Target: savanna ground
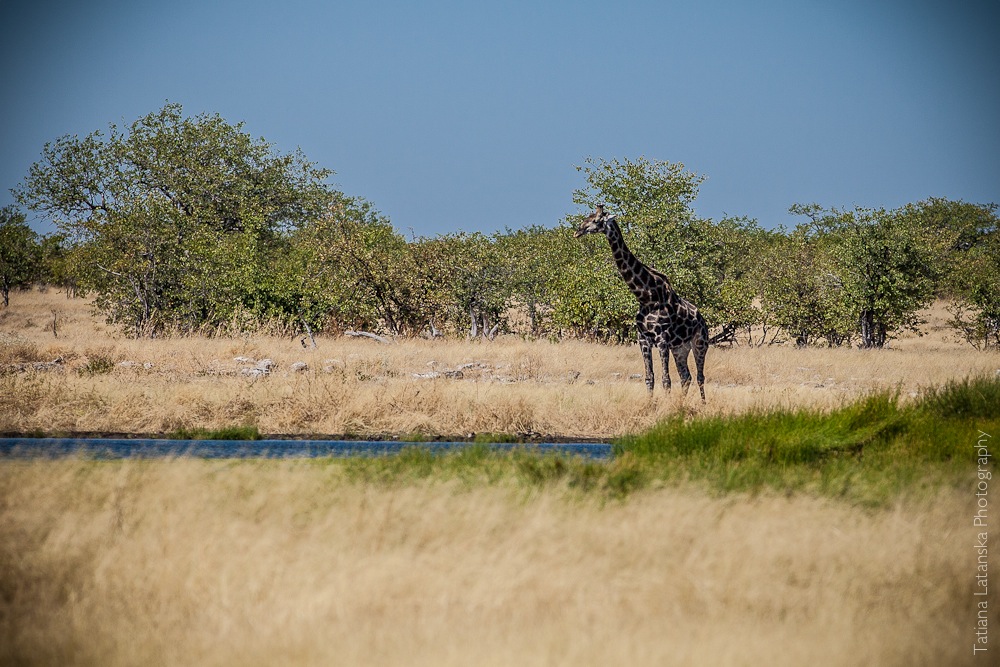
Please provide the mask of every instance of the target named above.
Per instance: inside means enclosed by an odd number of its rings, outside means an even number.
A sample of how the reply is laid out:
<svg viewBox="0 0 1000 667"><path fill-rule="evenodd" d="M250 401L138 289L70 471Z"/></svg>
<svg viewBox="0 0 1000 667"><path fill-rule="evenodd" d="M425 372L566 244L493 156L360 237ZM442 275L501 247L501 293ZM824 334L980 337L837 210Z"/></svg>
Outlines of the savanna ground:
<svg viewBox="0 0 1000 667"><path fill-rule="evenodd" d="M319 338L317 349L304 348L295 337L129 339L92 315L88 302L52 292L15 293L8 308L0 312L0 423L0 432L92 432L167 433L194 426L209 429L252 423L266 434L300 434L465 436L472 433L608 438L642 430L675 413L729 414L779 406L829 408L879 389L899 390L905 400L923 388L966 376L996 373L1000 359L956 341L947 328L943 304L927 313L926 336L907 335L886 350L826 349L786 347L710 349L706 366L708 403L703 408L693 393L684 400L677 388L669 396L658 387L652 399L646 394L638 345L608 346L573 340L554 343L505 336L493 342L415 339L385 346L367 338ZM275 361L270 376L244 375L257 364L235 358ZM43 363L63 360L48 371L10 372L32 362ZM308 364L306 372L291 370L296 361Z"/></svg>
<svg viewBox="0 0 1000 667"><path fill-rule="evenodd" d="M38 292L16 294L0 315L0 432L162 432L253 423L264 433L429 436L479 433L608 438L671 422L681 443L679 414L696 424L719 424L707 449L695 444L661 464L627 453L608 465L490 454L479 448L444 460L418 451L392 461L0 460L0 664L42 664L715 665L931 665L990 664L972 655L976 620L975 448L980 430L996 431L998 420L947 421L961 401L928 401L927 388L968 377L994 377L1000 358L949 341L940 305L928 314L927 336L903 338L884 351L759 348L710 349L706 407L692 397L646 395L637 347L504 339L493 342L409 341L384 346L368 339L320 338L314 351L289 338L129 340L104 327L80 301ZM778 481L748 490L712 478L717 464L730 471L765 471ZM784 450L780 430L832 431ZM237 356L276 362L269 376L246 375ZM721 460L719 450L762 439L766 456L749 451ZM796 415L796 408L829 412L836 429ZM990 591L990 639L1000 630L1000 600ZM790 408L788 425L746 418ZM989 559L1000 550L999 532L988 531Z"/></svg>

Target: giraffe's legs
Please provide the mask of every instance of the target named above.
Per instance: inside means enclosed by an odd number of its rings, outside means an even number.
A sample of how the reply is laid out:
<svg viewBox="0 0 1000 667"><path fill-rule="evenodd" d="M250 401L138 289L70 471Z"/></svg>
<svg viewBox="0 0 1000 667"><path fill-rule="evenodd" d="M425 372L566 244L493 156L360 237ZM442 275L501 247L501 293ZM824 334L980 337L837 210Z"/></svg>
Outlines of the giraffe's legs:
<svg viewBox="0 0 1000 667"><path fill-rule="evenodd" d="M654 385L654 377L652 357L652 340L640 330L638 339L644 362L645 372L645 381L648 391L652 394Z"/></svg>
<svg viewBox="0 0 1000 667"><path fill-rule="evenodd" d="M661 359L663 375L661 381L664 389L669 392L671 389L671 379L669 369L670 348L665 345L659 345L659 351Z"/></svg>
<svg viewBox="0 0 1000 667"><path fill-rule="evenodd" d="M672 351L685 395L691 383L691 375L688 364L688 357L691 347L688 343L680 346L674 347Z"/></svg>

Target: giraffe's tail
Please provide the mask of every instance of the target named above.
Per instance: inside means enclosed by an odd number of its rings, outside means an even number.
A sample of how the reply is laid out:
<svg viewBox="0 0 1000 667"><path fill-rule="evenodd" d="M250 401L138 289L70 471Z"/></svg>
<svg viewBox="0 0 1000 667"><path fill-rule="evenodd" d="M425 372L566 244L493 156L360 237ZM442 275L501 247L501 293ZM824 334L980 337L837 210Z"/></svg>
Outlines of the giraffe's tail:
<svg viewBox="0 0 1000 667"><path fill-rule="evenodd" d="M693 350L696 367L696 377L698 384L702 402L705 403L706 399L704 385L705 378L704 371L704 365L709 345L710 338L707 323L699 311L698 316L698 322L699 326L693 342Z"/></svg>

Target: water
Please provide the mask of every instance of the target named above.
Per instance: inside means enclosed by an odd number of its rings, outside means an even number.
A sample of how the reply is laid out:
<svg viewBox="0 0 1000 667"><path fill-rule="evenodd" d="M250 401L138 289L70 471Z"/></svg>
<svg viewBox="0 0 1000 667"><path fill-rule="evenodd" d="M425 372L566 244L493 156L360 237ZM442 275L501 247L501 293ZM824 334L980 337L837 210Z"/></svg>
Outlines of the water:
<svg viewBox="0 0 1000 667"><path fill-rule="evenodd" d="M103 459L132 458L160 458L185 456L210 459L229 458L303 458L389 455L398 453L404 449L416 447L436 452L451 451L471 446L469 442L429 442L317 440L259 440L253 441L215 440L124 439L102 438L0 438L0 457L33 458L52 458L79 455ZM604 443L581 443L487 443L486 447L501 451L522 450L543 453L555 453L597 459L610 459L612 445Z"/></svg>

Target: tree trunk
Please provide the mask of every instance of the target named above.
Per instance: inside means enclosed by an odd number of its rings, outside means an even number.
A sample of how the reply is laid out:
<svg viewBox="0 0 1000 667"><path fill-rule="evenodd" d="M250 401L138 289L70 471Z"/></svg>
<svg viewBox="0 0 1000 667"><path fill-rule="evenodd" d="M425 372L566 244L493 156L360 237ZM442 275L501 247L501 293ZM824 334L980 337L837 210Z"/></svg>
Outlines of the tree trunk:
<svg viewBox="0 0 1000 667"><path fill-rule="evenodd" d="M861 337L862 341L861 346L868 349L875 348L883 348L887 338L887 328L884 323L877 321L873 312L869 310L863 310L860 316L860 321Z"/></svg>
<svg viewBox="0 0 1000 667"><path fill-rule="evenodd" d="M317 349L317 345L310 326L302 314L300 312L300 319L304 326L307 335L311 343L313 349ZM303 346L305 346L304 339L302 340Z"/></svg>

